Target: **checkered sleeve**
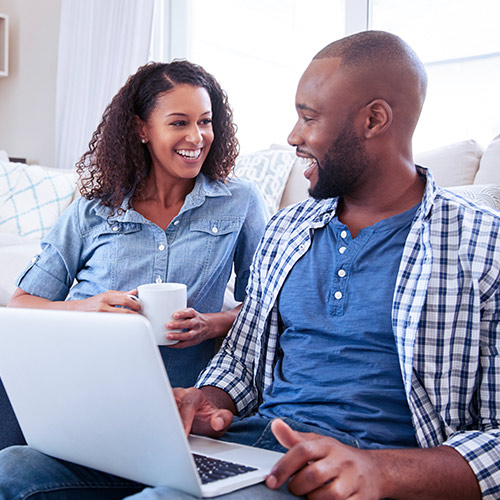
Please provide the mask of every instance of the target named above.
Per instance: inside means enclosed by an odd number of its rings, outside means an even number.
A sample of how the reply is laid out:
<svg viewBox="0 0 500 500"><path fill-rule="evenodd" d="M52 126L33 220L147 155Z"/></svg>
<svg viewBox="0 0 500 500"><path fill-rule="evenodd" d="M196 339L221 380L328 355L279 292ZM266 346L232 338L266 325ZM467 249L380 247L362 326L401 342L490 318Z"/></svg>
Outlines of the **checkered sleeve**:
<svg viewBox="0 0 500 500"><path fill-rule="evenodd" d="M333 200L309 201L286 208L273 216L256 251L252 265L247 294L238 317L220 349L207 368L200 376L195 386L199 387L209 385L215 386L227 392L235 403L240 416L245 416L253 412L261 401L263 391L272 381L275 358L279 335L279 325L277 308L275 302L287 274L299 258L307 251L310 240L310 231L312 227L326 224L330 220L335 204Z"/></svg>
<svg viewBox="0 0 500 500"><path fill-rule="evenodd" d="M200 387L209 385L217 387L228 393L234 401L240 416L249 415L256 407L259 400L258 390L254 382L255 363L259 363L257 349L260 342L258 335L258 324L262 306L259 274L260 266L261 247L266 244L261 241L257 249L251 269L251 273L246 295L241 311L221 347L204 372L201 373L195 387Z"/></svg>
<svg viewBox="0 0 500 500"><path fill-rule="evenodd" d="M481 327L480 356L480 369L479 386L477 390L477 396L478 430L458 432L450 437L444 444L452 447L466 459L476 476L484 499L492 500L500 498L500 362L500 291L495 291L483 304ZM485 294L491 292L491 288L498 286L498 280L490 280L490 287L486 286Z"/></svg>

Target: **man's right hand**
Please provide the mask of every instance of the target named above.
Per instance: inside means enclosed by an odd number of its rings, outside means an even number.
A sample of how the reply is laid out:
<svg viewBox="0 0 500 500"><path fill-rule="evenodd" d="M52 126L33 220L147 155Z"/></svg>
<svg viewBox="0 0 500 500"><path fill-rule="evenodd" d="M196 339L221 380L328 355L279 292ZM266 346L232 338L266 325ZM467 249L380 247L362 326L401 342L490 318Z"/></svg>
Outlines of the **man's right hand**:
<svg viewBox="0 0 500 500"><path fill-rule="evenodd" d="M173 388L174 394L186 435L192 432L196 434L204 435L214 437L219 437L225 434L232 422L236 409L232 400L227 393L214 387L203 387L202 389L192 388Z"/></svg>

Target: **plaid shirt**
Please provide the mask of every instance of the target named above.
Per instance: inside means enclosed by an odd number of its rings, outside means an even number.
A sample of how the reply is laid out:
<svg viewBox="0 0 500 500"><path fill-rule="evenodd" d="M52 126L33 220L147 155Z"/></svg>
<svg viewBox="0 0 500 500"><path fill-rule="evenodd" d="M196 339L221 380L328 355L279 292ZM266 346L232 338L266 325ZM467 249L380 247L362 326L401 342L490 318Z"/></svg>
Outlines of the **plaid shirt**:
<svg viewBox="0 0 500 500"><path fill-rule="evenodd" d="M500 432L498 422L500 415L500 217L492 211L480 209L458 196L438 187L426 169L417 167L419 173L426 181L425 194L406 241L395 288L392 309L392 323L406 393L419 446L431 447L443 444L453 447L466 459L478 479L484 498L500 498ZM310 199L280 211L271 219L255 255L246 297L240 314L219 352L198 379L197 386L212 385L221 388L232 397L241 416L252 414L261 402L264 389L272 383L280 332L277 298L288 273L310 246L314 230L326 225L335 214L337 199L316 200Z"/></svg>

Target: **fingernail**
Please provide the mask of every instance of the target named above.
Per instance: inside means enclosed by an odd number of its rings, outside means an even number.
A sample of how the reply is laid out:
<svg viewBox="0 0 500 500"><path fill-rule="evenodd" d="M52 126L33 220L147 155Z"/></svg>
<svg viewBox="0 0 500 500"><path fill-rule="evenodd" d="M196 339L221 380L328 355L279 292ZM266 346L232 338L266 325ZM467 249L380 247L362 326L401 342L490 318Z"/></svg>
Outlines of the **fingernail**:
<svg viewBox="0 0 500 500"><path fill-rule="evenodd" d="M224 424L224 422L222 418L218 417L214 419L214 425L215 425L218 427L214 430L221 430L223 428Z"/></svg>
<svg viewBox="0 0 500 500"><path fill-rule="evenodd" d="M269 488L273 489L276 488L277 484L277 479L275 476L271 475L268 475L266 479L266 484Z"/></svg>

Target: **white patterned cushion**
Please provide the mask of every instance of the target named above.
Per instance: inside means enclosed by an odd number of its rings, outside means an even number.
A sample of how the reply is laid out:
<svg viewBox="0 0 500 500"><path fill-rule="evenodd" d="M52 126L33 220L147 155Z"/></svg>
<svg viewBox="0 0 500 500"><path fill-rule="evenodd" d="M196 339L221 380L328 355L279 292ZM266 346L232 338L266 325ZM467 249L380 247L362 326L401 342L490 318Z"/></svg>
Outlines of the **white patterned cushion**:
<svg viewBox="0 0 500 500"><path fill-rule="evenodd" d="M487 208L492 208L496 210L500 210L500 184L472 184L474 185L447 187L447 189L465 198L479 206L483 206Z"/></svg>
<svg viewBox="0 0 500 500"><path fill-rule="evenodd" d="M235 177L252 181L260 188L270 214L272 215L278 210L285 185L288 179L295 157L295 152L291 149L269 149L249 154L239 156L236 161L235 170Z"/></svg>
<svg viewBox="0 0 500 500"><path fill-rule="evenodd" d="M0 231L17 234L24 237L37 238L43 238L50 230L59 216L70 203L74 195L77 177L75 172L61 170L49 169L36 165L28 165L17 163L0 161Z"/></svg>

